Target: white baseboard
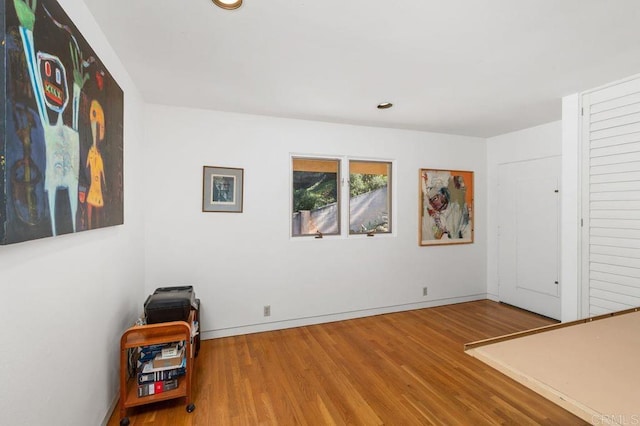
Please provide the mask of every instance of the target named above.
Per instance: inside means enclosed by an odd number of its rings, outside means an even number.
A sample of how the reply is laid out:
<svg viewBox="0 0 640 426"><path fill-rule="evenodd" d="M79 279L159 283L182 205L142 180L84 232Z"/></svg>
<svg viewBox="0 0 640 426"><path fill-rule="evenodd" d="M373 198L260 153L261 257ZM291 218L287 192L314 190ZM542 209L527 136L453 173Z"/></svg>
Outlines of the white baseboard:
<svg viewBox="0 0 640 426"><path fill-rule="evenodd" d="M365 317L383 314L413 310L486 299L489 297L486 293L473 295L441 299L424 302L397 305L338 313L308 317L299 318L256 324L252 324L226 328L202 331L201 338L203 340L261 332L278 330L338 321Z"/></svg>
<svg viewBox="0 0 640 426"><path fill-rule="evenodd" d="M119 390L114 397L108 410L106 415L101 424L101 426L106 426L108 423L115 410L119 409L118 408L119 394Z"/></svg>
<svg viewBox="0 0 640 426"><path fill-rule="evenodd" d="M499 296L494 294L488 293L487 292L486 297L487 299L496 302L500 302Z"/></svg>

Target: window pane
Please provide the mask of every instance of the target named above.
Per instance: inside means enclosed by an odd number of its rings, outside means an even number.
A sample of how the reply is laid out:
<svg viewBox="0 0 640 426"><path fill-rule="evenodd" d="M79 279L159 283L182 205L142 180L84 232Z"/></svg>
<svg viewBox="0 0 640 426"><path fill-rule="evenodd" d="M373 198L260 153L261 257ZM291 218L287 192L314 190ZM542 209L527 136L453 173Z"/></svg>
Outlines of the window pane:
<svg viewBox="0 0 640 426"><path fill-rule="evenodd" d="M339 203L339 179L340 161L332 159L302 158L293 158L292 176L293 186L292 190L293 204L292 236L314 235L318 232L325 234L340 234L339 221L340 214Z"/></svg>
<svg viewBox="0 0 640 426"><path fill-rule="evenodd" d="M349 161L350 182L349 207L350 216L349 233L356 234L373 232L378 233L391 233L391 162Z"/></svg>

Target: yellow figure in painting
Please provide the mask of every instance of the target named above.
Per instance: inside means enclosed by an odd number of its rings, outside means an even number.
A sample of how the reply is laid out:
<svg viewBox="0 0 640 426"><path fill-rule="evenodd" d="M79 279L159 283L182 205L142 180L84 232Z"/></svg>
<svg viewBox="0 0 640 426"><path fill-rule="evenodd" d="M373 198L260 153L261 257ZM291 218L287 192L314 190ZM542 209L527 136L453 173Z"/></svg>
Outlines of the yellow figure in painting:
<svg viewBox="0 0 640 426"><path fill-rule="evenodd" d="M93 143L88 153L86 165L90 170L90 184L88 194L86 200L88 208L88 228L90 229L97 225L96 215L98 211L92 211L95 209L99 209L104 206L104 202L102 190L103 184L106 185L103 160L98 147L98 142L104 141L105 123L104 112L99 102L93 99L90 109L90 118Z"/></svg>

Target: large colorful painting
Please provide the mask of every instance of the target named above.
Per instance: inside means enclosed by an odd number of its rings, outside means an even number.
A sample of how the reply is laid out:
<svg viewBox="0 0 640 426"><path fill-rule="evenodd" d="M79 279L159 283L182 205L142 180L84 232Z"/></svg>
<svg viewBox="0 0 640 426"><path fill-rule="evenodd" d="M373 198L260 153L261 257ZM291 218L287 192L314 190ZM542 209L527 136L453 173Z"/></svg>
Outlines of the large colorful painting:
<svg viewBox="0 0 640 426"><path fill-rule="evenodd" d="M468 171L420 169L420 233L419 240L421 246L469 243L473 243L473 172Z"/></svg>
<svg viewBox="0 0 640 426"><path fill-rule="evenodd" d="M57 2L53 0L0 0L1 12L0 28L4 35L2 62L1 90L0 157L0 245L115 225L123 224L123 93L104 65Z"/></svg>

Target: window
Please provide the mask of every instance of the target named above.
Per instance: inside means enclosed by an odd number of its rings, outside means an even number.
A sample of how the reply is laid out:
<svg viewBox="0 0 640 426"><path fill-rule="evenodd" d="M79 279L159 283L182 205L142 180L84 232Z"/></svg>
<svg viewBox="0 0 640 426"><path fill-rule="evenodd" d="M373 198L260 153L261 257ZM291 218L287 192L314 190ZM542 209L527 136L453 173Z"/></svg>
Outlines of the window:
<svg viewBox="0 0 640 426"><path fill-rule="evenodd" d="M387 233L391 232L391 162L382 162L351 160L349 164L349 234L358 234Z"/></svg>
<svg viewBox="0 0 640 426"><path fill-rule="evenodd" d="M301 158L293 157L292 165L292 235L295 236L340 234L340 170L341 162L337 159L311 158Z"/></svg>
<svg viewBox="0 0 640 426"><path fill-rule="evenodd" d="M346 157L327 158L311 157L292 157L292 228L291 233L292 237L305 236L322 237L326 235L366 235L371 236L382 233L392 233L392 193L392 162L361 159L350 159ZM341 227L341 223L349 223L348 230ZM348 179L340 178L349 175ZM348 209L340 208L349 205ZM340 190L345 185L344 191Z"/></svg>

